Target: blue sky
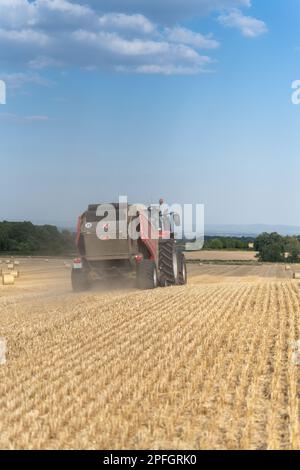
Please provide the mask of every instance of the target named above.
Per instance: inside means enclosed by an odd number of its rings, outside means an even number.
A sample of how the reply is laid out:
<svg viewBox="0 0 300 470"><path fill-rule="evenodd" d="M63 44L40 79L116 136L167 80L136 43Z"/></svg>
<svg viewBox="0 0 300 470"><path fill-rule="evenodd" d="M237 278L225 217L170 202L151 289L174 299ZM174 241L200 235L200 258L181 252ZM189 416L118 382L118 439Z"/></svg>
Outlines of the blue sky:
<svg viewBox="0 0 300 470"><path fill-rule="evenodd" d="M300 5L298 0L249 1L245 0L79 0L71 2L66 0L0 0L0 78L7 83L7 105L0 105L1 178L0 187L0 219L21 219L70 225L88 203L116 200L119 194L127 194L133 202L156 202L161 195L169 202L205 203L207 224L248 224L255 223L300 225L298 202L300 198L300 107L291 103L291 83L300 77Z"/></svg>

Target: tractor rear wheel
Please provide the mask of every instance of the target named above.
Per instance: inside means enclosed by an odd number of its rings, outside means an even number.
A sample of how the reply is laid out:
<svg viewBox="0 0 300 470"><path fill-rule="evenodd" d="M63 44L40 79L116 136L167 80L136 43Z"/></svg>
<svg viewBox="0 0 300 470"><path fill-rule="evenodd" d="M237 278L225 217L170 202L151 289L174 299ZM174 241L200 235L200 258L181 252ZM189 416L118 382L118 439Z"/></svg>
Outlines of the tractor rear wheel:
<svg viewBox="0 0 300 470"><path fill-rule="evenodd" d="M84 291L89 289L90 287L90 282L89 278L88 273L85 269L74 269L73 267L71 275L71 282L73 290L73 291L78 292Z"/></svg>
<svg viewBox="0 0 300 470"><path fill-rule="evenodd" d="M172 238L171 240L161 240L159 246L159 267L161 275L161 280L160 278L161 285L166 286L171 285L175 285L179 284L179 274L178 251L175 242Z"/></svg>
<svg viewBox="0 0 300 470"><path fill-rule="evenodd" d="M157 287L158 285L158 281L156 265L154 261L150 260L142 260L137 266L137 285L139 289L153 289Z"/></svg>
<svg viewBox="0 0 300 470"><path fill-rule="evenodd" d="M186 262L185 257L183 253L179 252L178 255L179 273L179 285L183 285L187 284L187 273Z"/></svg>

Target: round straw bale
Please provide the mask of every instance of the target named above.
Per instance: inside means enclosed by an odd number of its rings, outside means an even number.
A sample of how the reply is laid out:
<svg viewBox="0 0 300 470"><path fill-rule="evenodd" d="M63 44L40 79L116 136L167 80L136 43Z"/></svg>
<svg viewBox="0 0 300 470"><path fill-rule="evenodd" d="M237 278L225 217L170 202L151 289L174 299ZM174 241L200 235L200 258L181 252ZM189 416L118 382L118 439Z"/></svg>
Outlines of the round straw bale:
<svg viewBox="0 0 300 470"><path fill-rule="evenodd" d="M3 285L13 285L15 282L15 277L10 274L3 274L2 277L2 281Z"/></svg>
<svg viewBox="0 0 300 470"><path fill-rule="evenodd" d="M18 270L13 270L9 273L13 276L15 277L13 278L17 278L21 275L20 274Z"/></svg>

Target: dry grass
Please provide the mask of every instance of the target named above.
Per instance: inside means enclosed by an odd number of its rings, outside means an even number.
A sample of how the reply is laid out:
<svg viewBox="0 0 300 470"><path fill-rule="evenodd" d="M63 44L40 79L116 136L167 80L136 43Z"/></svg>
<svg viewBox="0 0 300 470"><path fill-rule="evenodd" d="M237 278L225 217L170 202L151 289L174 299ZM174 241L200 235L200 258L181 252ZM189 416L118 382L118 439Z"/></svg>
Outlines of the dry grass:
<svg viewBox="0 0 300 470"><path fill-rule="evenodd" d="M130 289L108 293L94 292L82 295L63 294L58 297L38 297L34 300L11 295L0 297L0 335L7 339L8 353L7 364L0 367L0 448L56 448L111 449L115 448L262 449L300 449L299 420L299 369L291 360L292 342L300 338L300 292L298 282L290 280L254 280L232 279L225 283L201 283L198 277L193 277L189 286L141 292Z"/></svg>
<svg viewBox="0 0 300 470"><path fill-rule="evenodd" d="M186 258L189 260L200 260L207 261L211 260L214 261L218 260L223 261L257 261L256 255L257 253L253 251L226 251L218 250L210 251L200 250L202 251L188 252L186 254Z"/></svg>
<svg viewBox="0 0 300 470"><path fill-rule="evenodd" d="M293 275L293 271L291 270L287 271L284 264L275 264L277 263L269 264L265 263L261 265L242 265L238 264L234 265L229 265L207 264L199 265L199 263L193 263L188 265L189 272L193 279L193 283L195 283L197 277L197 283L202 283L207 281L214 282L228 282L250 280L257 281L261 279L292 279Z"/></svg>

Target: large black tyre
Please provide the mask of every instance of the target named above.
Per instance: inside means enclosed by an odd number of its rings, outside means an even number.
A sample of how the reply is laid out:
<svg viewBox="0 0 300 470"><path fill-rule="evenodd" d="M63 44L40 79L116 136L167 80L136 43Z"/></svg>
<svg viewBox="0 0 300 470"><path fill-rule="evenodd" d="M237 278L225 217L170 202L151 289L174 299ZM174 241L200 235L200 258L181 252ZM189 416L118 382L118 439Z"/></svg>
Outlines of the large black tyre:
<svg viewBox="0 0 300 470"><path fill-rule="evenodd" d="M183 285L187 284L187 273L186 262L184 254L182 252L178 252L178 256L179 274L179 285Z"/></svg>
<svg viewBox="0 0 300 470"><path fill-rule="evenodd" d="M157 271L155 262L151 260L142 260L137 266L137 285L139 289L153 289L157 287L158 286Z"/></svg>
<svg viewBox="0 0 300 470"><path fill-rule="evenodd" d="M174 239L168 240L160 240L159 247L159 260L160 278L160 282L162 286L175 285L179 285L179 275L178 254L176 245Z"/></svg>
<svg viewBox="0 0 300 470"><path fill-rule="evenodd" d="M88 273L85 269L74 269L73 267L71 275L71 281L72 287L74 292L79 292L87 290L90 288L90 282L89 278Z"/></svg>

